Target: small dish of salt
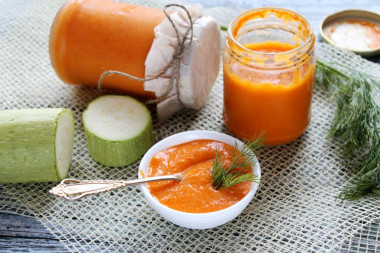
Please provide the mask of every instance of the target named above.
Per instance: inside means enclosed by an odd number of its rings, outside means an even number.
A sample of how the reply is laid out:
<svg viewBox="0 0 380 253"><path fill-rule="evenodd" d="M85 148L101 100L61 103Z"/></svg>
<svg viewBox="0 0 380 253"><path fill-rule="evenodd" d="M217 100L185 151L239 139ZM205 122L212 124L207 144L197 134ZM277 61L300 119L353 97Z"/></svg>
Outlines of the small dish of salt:
<svg viewBox="0 0 380 253"><path fill-rule="evenodd" d="M331 44L367 57L376 55L380 53L380 16L379 14L363 10L344 10L327 16L322 22L320 26L320 33L323 40Z"/></svg>

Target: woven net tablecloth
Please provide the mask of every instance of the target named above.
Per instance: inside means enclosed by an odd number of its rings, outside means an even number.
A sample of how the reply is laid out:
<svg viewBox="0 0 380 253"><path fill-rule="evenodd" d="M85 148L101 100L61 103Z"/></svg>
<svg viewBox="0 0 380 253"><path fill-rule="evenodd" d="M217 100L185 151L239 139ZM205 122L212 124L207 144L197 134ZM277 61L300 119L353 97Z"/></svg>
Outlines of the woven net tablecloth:
<svg viewBox="0 0 380 253"><path fill-rule="evenodd" d="M340 201L336 197L352 177L351 170L342 164L339 149L341 143L326 138L336 108L329 93L316 86L312 106L312 120L305 134L291 144L264 148L258 157L262 170L261 186L252 202L235 220L216 228L207 230L194 230L182 228L164 220L148 205L138 187L129 187L97 196L88 197L76 202L70 202L51 196L47 192L57 183L19 184L0 184L0 209L4 212L9 212L35 217L71 251L148 252L250 252L255 250L261 252L380 252L379 199L366 197L356 201ZM72 163L69 177L83 179L133 179L137 177L138 161L130 166L119 168L108 168L93 161L88 152L81 116L90 101L103 94L92 88L68 85L59 80L50 63L48 51L48 36L52 21L63 1L40 1L19 0L15 1L0 1L0 109L51 107L65 107L73 110L76 130ZM198 129L211 130L228 133L222 118L222 76L220 75L205 106L199 111L183 110L162 123L158 123L152 107L156 141L179 132ZM380 67L353 54L342 51L325 44L316 43L317 55L320 60L339 62L380 78ZM138 1L144 5L162 8L165 1ZM224 16L223 9L215 9L215 16Z"/></svg>

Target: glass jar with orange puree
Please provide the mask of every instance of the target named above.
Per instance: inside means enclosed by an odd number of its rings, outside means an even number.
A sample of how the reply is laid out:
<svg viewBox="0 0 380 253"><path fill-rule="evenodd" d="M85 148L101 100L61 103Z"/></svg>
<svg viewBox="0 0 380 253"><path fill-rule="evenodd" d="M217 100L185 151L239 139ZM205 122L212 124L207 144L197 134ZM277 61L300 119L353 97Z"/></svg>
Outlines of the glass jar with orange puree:
<svg viewBox="0 0 380 253"><path fill-rule="evenodd" d="M306 129L309 123L316 60L314 53L315 37L311 26L305 18L296 12L279 8L257 8L243 13L236 17L229 26L227 33L227 40L223 55L224 89L224 104L223 115L225 123L233 134L242 139L251 139L265 131L267 136L265 145L275 145L287 143L299 137Z"/></svg>

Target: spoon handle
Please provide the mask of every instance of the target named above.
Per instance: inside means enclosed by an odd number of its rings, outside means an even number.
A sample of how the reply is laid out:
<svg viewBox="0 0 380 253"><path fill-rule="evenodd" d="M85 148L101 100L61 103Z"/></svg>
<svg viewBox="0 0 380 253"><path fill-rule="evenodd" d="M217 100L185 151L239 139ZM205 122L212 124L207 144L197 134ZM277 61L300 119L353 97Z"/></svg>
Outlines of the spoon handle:
<svg viewBox="0 0 380 253"><path fill-rule="evenodd" d="M63 198L70 201L75 201L80 199L86 196L93 195L109 191L131 185L157 181L172 180L182 181L182 174L176 174L174 175L168 175L152 177L130 180L84 180L70 179L70 178L62 180L59 184L50 190L49 193Z"/></svg>

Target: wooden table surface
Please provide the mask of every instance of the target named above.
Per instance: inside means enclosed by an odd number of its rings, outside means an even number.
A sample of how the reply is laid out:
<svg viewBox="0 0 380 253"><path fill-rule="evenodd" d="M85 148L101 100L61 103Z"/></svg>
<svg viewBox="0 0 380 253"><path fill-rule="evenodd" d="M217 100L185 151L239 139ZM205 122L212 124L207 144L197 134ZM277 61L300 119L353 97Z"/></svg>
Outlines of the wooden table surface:
<svg viewBox="0 0 380 253"><path fill-rule="evenodd" d="M40 223L32 217L27 217L19 215L10 214L0 210L0 252L67 252L68 250ZM300 13L306 17L310 21L313 26L318 39L320 40L318 29L320 22L325 16L337 11L345 9L365 9L374 12L380 13L380 0L309 0L295 1L273 0L264 1L254 0L203 0L202 3L205 7L221 6L221 5L233 8L247 9L264 6L273 6L291 9ZM369 59L380 64L380 57L374 57Z"/></svg>

